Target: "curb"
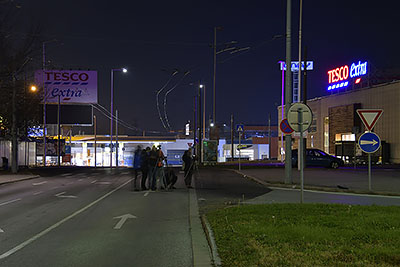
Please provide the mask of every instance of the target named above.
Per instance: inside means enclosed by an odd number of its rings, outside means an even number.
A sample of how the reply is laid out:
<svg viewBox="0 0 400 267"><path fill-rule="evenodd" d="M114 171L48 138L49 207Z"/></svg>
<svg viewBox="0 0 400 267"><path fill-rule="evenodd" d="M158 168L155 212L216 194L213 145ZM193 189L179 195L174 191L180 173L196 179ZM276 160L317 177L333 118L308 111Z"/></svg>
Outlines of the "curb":
<svg viewBox="0 0 400 267"><path fill-rule="evenodd" d="M201 220L203 227L204 231L205 231L208 243L211 250L212 261L213 261L214 266L221 266L222 264L222 262L219 256L217 247L212 229L205 215L201 215Z"/></svg>
<svg viewBox="0 0 400 267"><path fill-rule="evenodd" d="M189 224L192 243L192 248L193 266L198 267L208 266L213 266L212 257L206 235L200 219L199 211L198 206L197 200L196 189L189 189Z"/></svg>
<svg viewBox="0 0 400 267"><path fill-rule="evenodd" d="M7 181L3 182L0 181L0 185L6 184L13 183L21 181L33 179L39 178L42 176L38 175L34 175L36 176L29 176L27 177L14 180Z"/></svg>
<svg viewBox="0 0 400 267"><path fill-rule="evenodd" d="M392 193L376 191L372 191L352 190L339 189L328 187L314 186L310 186L304 185L304 189L307 190L311 190L325 192L329 192L350 193L364 195L390 196L397 197L395 196L400 196L400 194L396 193ZM299 185L295 184L285 185L287 184L278 183L274 183L266 182L260 179L253 176L247 175L240 171L232 169L226 169L235 172L240 175L247 179L251 180L257 183L267 187L283 188L292 189L299 189Z"/></svg>

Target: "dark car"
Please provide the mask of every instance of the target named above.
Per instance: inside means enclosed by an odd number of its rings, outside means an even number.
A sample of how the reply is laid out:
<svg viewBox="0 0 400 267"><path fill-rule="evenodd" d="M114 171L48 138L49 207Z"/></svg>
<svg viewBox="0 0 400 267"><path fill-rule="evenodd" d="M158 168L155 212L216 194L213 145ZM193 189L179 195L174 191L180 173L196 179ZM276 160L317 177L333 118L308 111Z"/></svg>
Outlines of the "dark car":
<svg viewBox="0 0 400 267"><path fill-rule="evenodd" d="M307 149L306 152L306 166L318 166L327 167L335 169L339 167L344 165L344 161L341 159L334 156L330 155L323 151L318 149ZM292 151L292 164L294 167L298 165L298 153L297 149Z"/></svg>

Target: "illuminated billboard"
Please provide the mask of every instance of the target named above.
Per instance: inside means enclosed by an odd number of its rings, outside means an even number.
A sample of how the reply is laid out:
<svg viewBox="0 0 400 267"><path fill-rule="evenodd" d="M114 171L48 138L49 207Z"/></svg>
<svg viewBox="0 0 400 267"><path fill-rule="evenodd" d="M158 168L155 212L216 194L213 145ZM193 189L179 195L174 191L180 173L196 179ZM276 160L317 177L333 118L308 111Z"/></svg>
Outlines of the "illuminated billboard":
<svg viewBox="0 0 400 267"><path fill-rule="evenodd" d="M350 67L346 65L338 67L327 72L328 76L328 81L329 85L327 89L328 91L347 87L350 83L350 79L354 80L355 85L356 84L360 83L361 79L360 76L366 75L368 71L367 61L363 62L359 61L351 64Z"/></svg>
<svg viewBox="0 0 400 267"><path fill-rule="evenodd" d="M46 103L58 103L58 99L60 96L60 103L79 103L92 104L97 103L97 71L67 70L45 70L44 73L41 69L35 72L35 83L42 88L43 83L46 94Z"/></svg>

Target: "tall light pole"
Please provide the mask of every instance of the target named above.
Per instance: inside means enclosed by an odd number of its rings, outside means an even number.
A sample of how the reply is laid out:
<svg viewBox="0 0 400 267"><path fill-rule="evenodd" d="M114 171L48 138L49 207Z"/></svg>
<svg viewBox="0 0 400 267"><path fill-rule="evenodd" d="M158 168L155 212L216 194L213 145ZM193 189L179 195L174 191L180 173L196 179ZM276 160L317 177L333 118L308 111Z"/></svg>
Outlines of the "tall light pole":
<svg viewBox="0 0 400 267"><path fill-rule="evenodd" d="M291 61L291 0L287 0L287 6L286 37L286 72L285 95L285 114L287 118L289 108L291 104L292 98ZM292 154L292 150L291 146L292 144L292 140L291 135L285 135L285 178L284 180L285 184L289 184L293 183L292 174L292 166L291 162Z"/></svg>
<svg viewBox="0 0 400 267"><path fill-rule="evenodd" d="M217 53L216 48L217 44L216 42L217 28L219 27L214 27L214 34L213 55L214 64L213 81L213 122L216 123L216 62L216 57Z"/></svg>
<svg viewBox="0 0 400 267"><path fill-rule="evenodd" d="M47 94L47 90L44 77L46 68L45 48L45 44L48 43L55 42L58 40L54 39L52 40L43 42L42 45L42 54L43 58L42 67L42 76L43 96L43 165L45 168L46 164L46 151L47 153L46 144L46 106Z"/></svg>
<svg viewBox="0 0 400 267"><path fill-rule="evenodd" d="M117 69L111 69L111 96L110 111L111 115L110 122L110 168L112 168L112 161L113 145L112 141L113 137L113 78L114 72L117 71L125 73L127 72L127 69L125 68L119 68Z"/></svg>

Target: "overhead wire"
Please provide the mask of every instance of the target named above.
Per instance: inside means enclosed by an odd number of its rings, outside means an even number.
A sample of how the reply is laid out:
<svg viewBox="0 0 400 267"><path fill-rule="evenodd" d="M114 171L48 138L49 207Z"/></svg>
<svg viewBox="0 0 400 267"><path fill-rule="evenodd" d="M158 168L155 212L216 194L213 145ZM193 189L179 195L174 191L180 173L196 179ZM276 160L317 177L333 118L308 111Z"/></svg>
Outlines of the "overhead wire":
<svg viewBox="0 0 400 267"><path fill-rule="evenodd" d="M156 104L159 117L160 120L162 124L166 131L168 131L168 130L162 118L160 109L159 104L158 98L160 93L166 88L172 79L178 72L178 70L175 70L171 75L167 82L162 86L162 88L157 91L156 96Z"/></svg>
<svg viewBox="0 0 400 267"><path fill-rule="evenodd" d="M191 71L189 70L190 71L186 71L185 73L178 82L172 88L168 90L164 96L164 110L165 120L170 131L171 127L168 119L167 112L167 98L168 94L172 91L180 84L181 84L184 79Z"/></svg>

